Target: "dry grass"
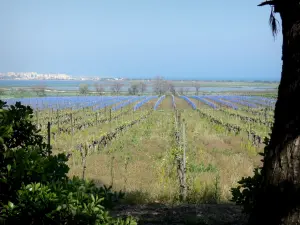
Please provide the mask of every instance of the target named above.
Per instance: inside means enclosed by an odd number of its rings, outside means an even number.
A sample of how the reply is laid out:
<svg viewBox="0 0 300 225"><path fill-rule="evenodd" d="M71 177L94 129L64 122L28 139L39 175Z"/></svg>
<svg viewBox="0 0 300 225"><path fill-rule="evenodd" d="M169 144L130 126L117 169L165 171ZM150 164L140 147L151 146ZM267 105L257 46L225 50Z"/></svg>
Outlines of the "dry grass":
<svg viewBox="0 0 300 225"><path fill-rule="evenodd" d="M165 98L158 107L157 110L162 110L171 109L173 108L172 103L172 96L170 95L166 96Z"/></svg>
<svg viewBox="0 0 300 225"><path fill-rule="evenodd" d="M171 104L171 98L166 98L163 102L163 107L164 111L155 111L147 120L135 125L121 135L107 147L99 152L91 154L87 159L86 178L95 180L98 184L113 185L114 190L122 190L127 193L126 201L132 203L147 203L151 202L172 203L178 202L178 182L176 174L176 166L172 157L173 129L174 112L166 107ZM189 188L188 195L188 202L195 203L228 202L231 197L230 189L237 184L237 181L243 176L247 176L251 175L254 167L259 164L259 158L256 153L262 149L256 149L249 151L241 147L246 137L223 133L222 129L219 130L207 121L200 118L183 99L176 98L176 105L181 109L185 108L182 114L186 121L187 125L187 165L191 168L187 171ZM82 172L82 168L79 163L73 163L71 158L70 163L71 169L69 175L71 176L76 175L81 176ZM149 107L156 102L151 101L146 108Z"/></svg>
<svg viewBox="0 0 300 225"><path fill-rule="evenodd" d="M190 105L183 99L178 97L175 97L176 108L179 110L192 109Z"/></svg>

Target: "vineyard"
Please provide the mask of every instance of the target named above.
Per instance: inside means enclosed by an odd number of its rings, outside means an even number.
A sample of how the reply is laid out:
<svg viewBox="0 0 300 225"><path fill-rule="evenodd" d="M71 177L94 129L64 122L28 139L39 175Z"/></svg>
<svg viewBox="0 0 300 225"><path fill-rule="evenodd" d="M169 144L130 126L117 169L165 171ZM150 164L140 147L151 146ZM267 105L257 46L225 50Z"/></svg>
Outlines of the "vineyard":
<svg viewBox="0 0 300 225"><path fill-rule="evenodd" d="M47 141L51 145L54 153L63 152L68 155L70 168L69 176L77 175L88 179L92 179L99 185L112 185L114 190L122 190L126 192L126 201L136 203L155 202L171 203L180 201L182 196L187 201L193 203L203 203L227 201L231 198L230 188L236 185L238 180L243 176L251 175L254 168L261 163L259 154L263 149L273 123L273 112L275 104L275 99L250 96L223 96L219 95L183 96L164 95L162 96L109 96L69 97L53 97L14 99L7 100L7 104L13 104L17 101L30 106L35 110L34 121Z"/></svg>

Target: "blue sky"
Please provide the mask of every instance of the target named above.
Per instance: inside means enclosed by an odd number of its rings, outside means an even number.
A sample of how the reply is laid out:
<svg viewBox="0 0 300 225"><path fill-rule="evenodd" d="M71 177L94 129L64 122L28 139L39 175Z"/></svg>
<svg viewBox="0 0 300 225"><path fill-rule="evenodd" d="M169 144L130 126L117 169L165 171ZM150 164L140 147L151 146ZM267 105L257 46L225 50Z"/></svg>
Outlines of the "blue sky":
<svg viewBox="0 0 300 225"><path fill-rule="evenodd" d="M261 1L249 0L218 0L210 1L188 0L44 0L0 0L0 26L1 30L0 41L1 54L0 59L0 72L13 71L17 72L34 71L41 73L65 73L76 76L105 76L139 78L152 77L156 75L161 75L169 79L212 79L279 80L281 69L281 46L282 42L281 33L274 42L268 22L270 7L256 7Z"/></svg>

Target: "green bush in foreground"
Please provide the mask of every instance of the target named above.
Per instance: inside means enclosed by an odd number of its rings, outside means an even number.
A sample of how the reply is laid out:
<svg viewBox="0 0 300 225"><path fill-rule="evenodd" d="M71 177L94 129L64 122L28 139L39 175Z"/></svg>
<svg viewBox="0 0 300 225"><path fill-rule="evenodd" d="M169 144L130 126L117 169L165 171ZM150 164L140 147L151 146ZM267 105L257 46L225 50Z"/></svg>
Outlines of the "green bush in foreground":
<svg viewBox="0 0 300 225"><path fill-rule="evenodd" d="M75 177L71 179L66 176L69 169L66 163L68 158L63 154L52 155L51 148L44 143L42 136L38 134L39 130L32 124L33 110L29 107L17 103L13 106L7 106L0 99L0 215L1 223L10 224L118 224L123 225L136 224L136 222L130 218L124 219L116 219L109 216L107 209L110 209L119 199L123 197L123 193L112 192L110 188L103 187L97 188L94 183L80 179Z"/></svg>
<svg viewBox="0 0 300 225"><path fill-rule="evenodd" d="M234 188L231 188L232 197L231 201L235 202L238 206L239 205L243 207L243 212L247 214L251 214L256 205L257 201L263 194L262 181L263 183L262 169L264 168L260 167L257 167L259 168L255 168L253 172L254 172L253 176L245 177L238 181L238 186ZM265 146L265 150L266 152L268 148L269 138L266 137L264 141ZM264 157L265 153L260 153L258 154ZM261 161L264 162L263 158Z"/></svg>
<svg viewBox="0 0 300 225"><path fill-rule="evenodd" d="M261 184L262 180L261 171L259 168L255 168L253 177L244 177L239 181L238 182L239 185L235 188L231 188L232 196L232 201L239 205L243 206L243 212L249 214L253 211L257 199L261 192Z"/></svg>

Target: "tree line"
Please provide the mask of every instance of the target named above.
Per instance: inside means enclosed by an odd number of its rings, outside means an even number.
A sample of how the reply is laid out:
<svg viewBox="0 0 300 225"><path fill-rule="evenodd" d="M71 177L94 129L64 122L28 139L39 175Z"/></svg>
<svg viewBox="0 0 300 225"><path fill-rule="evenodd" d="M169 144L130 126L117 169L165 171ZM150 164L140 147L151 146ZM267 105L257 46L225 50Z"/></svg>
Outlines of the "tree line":
<svg viewBox="0 0 300 225"><path fill-rule="evenodd" d="M148 84L144 81L136 82L132 82L125 93L131 95L135 95L144 94L148 91L150 86L152 87L152 93L158 95L162 95L168 93L175 95L187 95L191 92L195 94L195 95L199 95L200 83L195 81L190 87L185 87L179 86L176 90L173 82L165 79L161 76L157 76ZM78 88L78 94L83 95L95 94L100 95L104 95L108 92L114 95L118 95L125 92L121 89L123 89L125 85L123 81L115 81L108 85L100 82L93 83L94 90L90 90L90 85L85 83L80 84ZM34 95L39 97L43 97L47 96L47 85L36 85L29 88L20 88L9 90L1 88L0 91L0 97L8 94L17 97L28 97ZM194 87L195 93L190 89Z"/></svg>
<svg viewBox="0 0 300 225"><path fill-rule="evenodd" d="M140 82L138 83L132 83L130 87L128 89L128 94L132 95L143 94L146 92L147 88L147 84L144 82ZM126 85L121 81L114 81L109 87L110 93L114 94L115 95L120 95L122 90L122 88ZM105 86L107 86L99 82L93 84L96 93L99 95L104 95L106 91ZM90 93L89 86L88 84L80 84L79 89L79 94L84 95L86 95Z"/></svg>
<svg viewBox="0 0 300 225"><path fill-rule="evenodd" d="M149 86L152 86L152 93L158 95L162 95L168 93L170 93L174 95L187 95L191 92L191 88L192 86L195 90L194 94L199 95L200 86L200 82L194 82L191 87L178 87L177 91L173 82L165 79L161 76L156 76L152 81L150 84L145 84L147 83L142 81L140 82L135 82L131 83L126 92L130 95L136 95L143 94L148 90ZM110 86L110 93L114 94L115 95L120 95L122 91L122 88L126 85L121 81L114 81ZM98 83L94 83L94 87L95 91L98 95L104 95L106 91L105 86L105 85L99 82ZM79 89L79 93L82 95L86 95L90 93L89 85L87 84L80 84Z"/></svg>

